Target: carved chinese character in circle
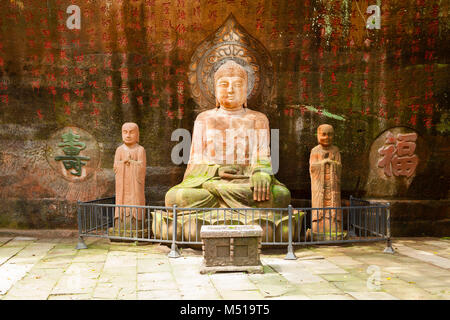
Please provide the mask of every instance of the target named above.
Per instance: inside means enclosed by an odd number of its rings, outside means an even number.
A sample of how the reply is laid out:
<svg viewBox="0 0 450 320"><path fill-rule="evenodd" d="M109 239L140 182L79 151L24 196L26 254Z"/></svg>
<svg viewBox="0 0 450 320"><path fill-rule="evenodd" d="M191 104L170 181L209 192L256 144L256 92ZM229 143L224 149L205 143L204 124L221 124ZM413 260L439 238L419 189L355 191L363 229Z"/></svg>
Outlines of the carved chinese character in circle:
<svg viewBox="0 0 450 320"><path fill-rule="evenodd" d="M416 154L414 154L416 147L417 134L415 133L402 134L400 133L395 137L390 131L386 137L384 146L378 149L378 153L382 156L378 163L378 167L384 169L384 174L389 177L393 176L402 176L411 177L415 172L419 160Z"/></svg>
<svg viewBox="0 0 450 320"><path fill-rule="evenodd" d="M70 174L77 176L81 176L82 172L82 166L87 164L81 160L89 161L91 157L81 156L80 152L86 148L86 144L79 141L80 137L79 135L73 133L71 128L68 133L63 134L62 137L63 142L58 144L58 147L61 147L65 155L63 156L56 156L54 159L57 161L62 161L66 170L68 170Z"/></svg>
<svg viewBox="0 0 450 320"><path fill-rule="evenodd" d="M46 154L46 158L51 168L65 179L71 182L78 182L89 178L98 169L100 161L100 153L99 146L95 138L89 133L81 128L73 127L66 127L53 133L47 141Z"/></svg>

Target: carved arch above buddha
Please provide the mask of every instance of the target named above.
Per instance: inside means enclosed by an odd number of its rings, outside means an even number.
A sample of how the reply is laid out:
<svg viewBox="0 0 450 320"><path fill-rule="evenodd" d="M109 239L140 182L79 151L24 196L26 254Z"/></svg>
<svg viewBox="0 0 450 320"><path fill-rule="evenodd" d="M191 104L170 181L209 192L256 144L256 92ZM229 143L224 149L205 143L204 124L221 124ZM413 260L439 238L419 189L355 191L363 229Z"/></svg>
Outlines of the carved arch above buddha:
<svg viewBox="0 0 450 320"><path fill-rule="evenodd" d="M232 60L241 65L248 72L248 90L247 95L248 103L248 107L256 110L260 110L269 105L274 93L274 79L273 64L269 53L265 47L256 39L249 34L237 21L233 14L230 14L224 23L201 43L199 44L191 58L188 74L188 79L192 97L198 106L197 111L203 111L215 107L214 86L214 74L219 67L228 60Z"/></svg>

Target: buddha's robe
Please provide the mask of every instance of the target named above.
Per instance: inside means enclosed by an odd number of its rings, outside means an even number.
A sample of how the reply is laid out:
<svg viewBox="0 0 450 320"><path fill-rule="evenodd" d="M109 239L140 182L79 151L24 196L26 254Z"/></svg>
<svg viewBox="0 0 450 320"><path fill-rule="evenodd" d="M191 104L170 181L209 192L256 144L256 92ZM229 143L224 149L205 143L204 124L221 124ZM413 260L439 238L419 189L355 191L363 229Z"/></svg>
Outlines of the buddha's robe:
<svg viewBox="0 0 450 320"><path fill-rule="evenodd" d="M311 182L312 204L312 208L340 207L341 205L340 180L341 176L341 158L339 150L336 146L331 146L326 149L320 144L312 149L310 156L310 170ZM313 222L320 222L319 229L323 229L324 212L327 218L331 217L332 226L337 222L341 222L341 212L336 212L336 210L313 210ZM330 229L328 223L326 223L325 228L326 230ZM330 162L324 162L325 159L333 160Z"/></svg>
<svg viewBox="0 0 450 320"><path fill-rule="evenodd" d="M146 156L145 149L141 146L137 144L130 148L124 144L123 144L116 149L114 161L115 182L116 198L116 204L123 205L136 205L145 206L145 185L146 163ZM121 209L120 212L125 214L128 217L132 211L134 219L138 213L138 220L141 220L142 210L125 210ZM115 214L116 218L120 215L117 207ZM124 162L128 159L132 160L127 164Z"/></svg>
<svg viewBox="0 0 450 320"><path fill-rule="evenodd" d="M228 207L234 208L255 207L287 207L290 201L290 193L288 189L274 178L271 166L270 149L270 132L268 119L264 114L247 108L234 111L230 111L220 108L208 110L199 114L194 124L194 128L189 161L182 183L170 189L166 195L166 206L176 205L183 208L200 207L205 208ZM251 176L258 171L267 173L271 176L270 200L264 201L254 201L253 196L253 189L250 182ZM234 174L219 176L220 172L230 168L236 170Z"/></svg>

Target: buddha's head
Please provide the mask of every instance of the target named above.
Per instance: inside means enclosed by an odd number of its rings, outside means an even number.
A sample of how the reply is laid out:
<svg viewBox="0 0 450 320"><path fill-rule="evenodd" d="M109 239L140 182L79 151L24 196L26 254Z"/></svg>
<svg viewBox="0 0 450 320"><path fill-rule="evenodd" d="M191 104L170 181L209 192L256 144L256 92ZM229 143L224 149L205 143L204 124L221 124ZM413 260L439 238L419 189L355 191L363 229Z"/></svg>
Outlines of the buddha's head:
<svg viewBox="0 0 450 320"><path fill-rule="evenodd" d="M127 122L123 124L122 129L122 138L124 143L128 146L132 146L139 142L139 129L137 123Z"/></svg>
<svg viewBox="0 0 450 320"><path fill-rule="evenodd" d="M247 94L248 76L246 71L242 66L231 60L229 60L220 67L218 69L215 73L214 78L216 102L216 105L225 108L223 109L234 110L240 109L247 106Z"/></svg>
<svg viewBox="0 0 450 320"><path fill-rule="evenodd" d="M323 124L318 127L317 132L318 143L324 147L328 147L332 145L333 144L334 130L332 126L328 124Z"/></svg>

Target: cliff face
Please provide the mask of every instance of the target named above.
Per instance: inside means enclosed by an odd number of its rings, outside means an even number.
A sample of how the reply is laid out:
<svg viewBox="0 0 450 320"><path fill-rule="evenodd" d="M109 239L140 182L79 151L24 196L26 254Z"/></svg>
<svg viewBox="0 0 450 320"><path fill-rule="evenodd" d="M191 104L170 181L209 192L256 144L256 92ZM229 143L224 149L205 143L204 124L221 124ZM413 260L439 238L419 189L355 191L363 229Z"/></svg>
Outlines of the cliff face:
<svg viewBox="0 0 450 320"><path fill-rule="evenodd" d="M140 125L140 143L147 151L147 172L146 191L148 204L161 204L168 188L182 181L185 165L175 165L171 159L172 148L179 142L171 140L172 132L179 127L191 131L199 108L192 96L187 75L193 54L200 44L223 24L231 13L243 28L267 50L273 65L272 98L265 106L253 105L248 107L268 114L271 129L279 129L279 170L277 176L291 191L295 199L310 199L309 152L316 144L316 127L325 122L335 127L335 143L341 150L343 166L342 183L343 199L351 195L393 200L447 200L449 193L449 114L448 110L449 4L443 1L353 1L147 0L99 1L79 0L75 3L80 9L80 29L76 29L75 11L66 12L72 1L5 0L0 2L0 108L0 198L4 204L0 210L0 227L39 228L76 227L74 202L109 196L114 193L113 161L115 148L121 143L121 124L130 120ZM398 215L402 222L448 220L448 209L441 210L438 218L421 207L419 216ZM380 28L367 29L366 24L371 15L365 11L371 4L381 4ZM64 162L64 144L73 146L71 157L83 157ZM414 134L418 137L413 141L404 141L402 135ZM415 167L405 157L418 157ZM70 130L75 136L64 142ZM405 227L410 235L418 230Z"/></svg>

